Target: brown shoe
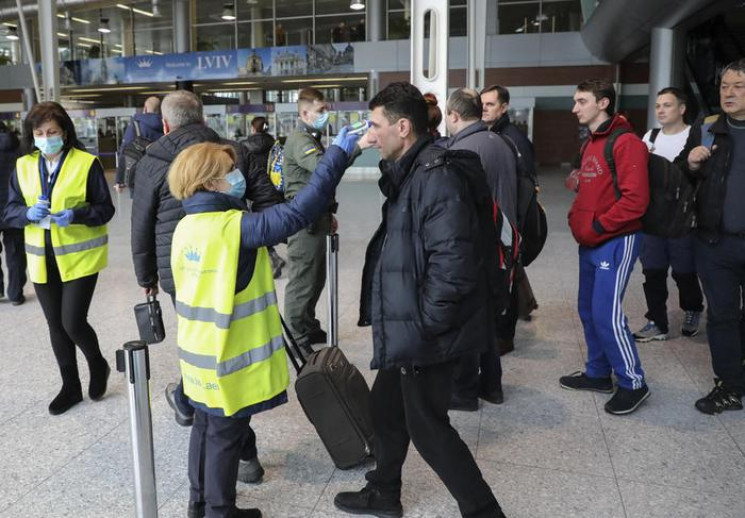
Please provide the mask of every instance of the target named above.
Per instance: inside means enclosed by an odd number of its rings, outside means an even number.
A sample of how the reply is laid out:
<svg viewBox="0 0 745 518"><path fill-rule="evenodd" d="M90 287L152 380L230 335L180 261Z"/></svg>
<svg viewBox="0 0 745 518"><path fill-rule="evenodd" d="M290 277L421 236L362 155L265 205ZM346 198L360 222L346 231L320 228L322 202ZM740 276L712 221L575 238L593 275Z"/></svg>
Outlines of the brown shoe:
<svg viewBox="0 0 745 518"><path fill-rule="evenodd" d="M510 352L514 351L514 340L511 338L498 338L498 349L501 357L502 356Z"/></svg>

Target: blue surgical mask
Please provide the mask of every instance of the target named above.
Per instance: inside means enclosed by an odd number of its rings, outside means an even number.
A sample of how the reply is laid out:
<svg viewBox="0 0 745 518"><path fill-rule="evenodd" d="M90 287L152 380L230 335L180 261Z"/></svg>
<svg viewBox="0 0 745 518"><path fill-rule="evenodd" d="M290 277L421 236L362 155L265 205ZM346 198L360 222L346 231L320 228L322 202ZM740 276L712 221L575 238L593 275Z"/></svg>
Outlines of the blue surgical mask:
<svg viewBox="0 0 745 518"><path fill-rule="evenodd" d="M39 149L43 154L48 155L52 155L57 153L63 149L64 142L61 136L52 136L48 137L34 137L34 143L35 147Z"/></svg>
<svg viewBox="0 0 745 518"><path fill-rule="evenodd" d="M318 117L314 120L313 125L314 129L321 131L326 127L329 117L329 111L324 111L318 115Z"/></svg>
<svg viewBox="0 0 745 518"><path fill-rule="evenodd" d="M241 199L245 196L246 188L246 181L242 172L238 169L235 169L228 173L225 178L231 187L225 194Z"/></svg>

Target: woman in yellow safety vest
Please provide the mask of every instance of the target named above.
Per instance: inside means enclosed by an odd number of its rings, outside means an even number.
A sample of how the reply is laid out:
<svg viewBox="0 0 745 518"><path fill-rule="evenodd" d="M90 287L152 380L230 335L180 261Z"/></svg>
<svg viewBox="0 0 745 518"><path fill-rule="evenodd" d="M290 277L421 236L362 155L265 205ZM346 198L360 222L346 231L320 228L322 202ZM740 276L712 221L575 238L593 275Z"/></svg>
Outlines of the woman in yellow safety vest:
<svg viewBox="0 0 745 518"><path fill-rule="evenodd" d="M259 509L239 509L235 507L237 477L241 448L251 430L248 425L251 415L286 403L289 378L271 264L266 246L274 245L310 224L325 210L346 167L357 138L344 129L326 152L307 186L290 201L255 213L249 212L244 202L245 182L243 174L235 168L236 156L232 146L201 142L180 152L169 171L168 180L172 196L182 201L186 216L180 220L174 233L171 250L171 263L175 286L178 327L177 342L185 393L195 410L189 453L190 498L188 516L261 517Z"/></svg>
<svg viewBox="0 0 745 518"><path fill-rule="evenodd" d="M99 273L107 264L108 240L106 225L115 212L101 164L77 139L73 122L62 106L51 101L34 105L24 121L24 146L29 152L17 160L15 174L11 176L9 198L6 210L6 221L9 226L23 228L29 275L48 324L52 348L61 373L62 389L49 405L49 412L54 415L63 413L82 400L82 391L75 351L76 344L82 351L90 369L89 397L96 402L105 394L110 368L100 351L97 335L86 319Z"/></svg>

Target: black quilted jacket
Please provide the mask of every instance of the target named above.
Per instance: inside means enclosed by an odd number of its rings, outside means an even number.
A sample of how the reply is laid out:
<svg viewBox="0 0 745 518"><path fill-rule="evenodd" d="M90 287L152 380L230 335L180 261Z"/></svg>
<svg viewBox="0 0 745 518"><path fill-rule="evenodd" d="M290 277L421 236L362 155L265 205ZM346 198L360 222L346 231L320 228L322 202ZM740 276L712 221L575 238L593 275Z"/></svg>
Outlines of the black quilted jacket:
<svg viewBox="0 0 745 518"><path fill-rule="evenodd" d="M137 179L133 195L131 235L132 256L138 284L143 287L153 287L160 283L163 290L170 295L174 295L174 286L170 264L170 252L173 233L179 221L185 214L180 202L171 196L167 180L167 174L171 164L179 152L196 143L205 142L232 144L238 155L238 165L245 175L248 170L246 153L240 144L223 139L213 130L202 124L191 124L178 129L162 137L148 147L146 154L137 164L135 173ZM246 197L251 203L252 210L260 210L282 201L266 174L247 174L247 186Z"/></svg>

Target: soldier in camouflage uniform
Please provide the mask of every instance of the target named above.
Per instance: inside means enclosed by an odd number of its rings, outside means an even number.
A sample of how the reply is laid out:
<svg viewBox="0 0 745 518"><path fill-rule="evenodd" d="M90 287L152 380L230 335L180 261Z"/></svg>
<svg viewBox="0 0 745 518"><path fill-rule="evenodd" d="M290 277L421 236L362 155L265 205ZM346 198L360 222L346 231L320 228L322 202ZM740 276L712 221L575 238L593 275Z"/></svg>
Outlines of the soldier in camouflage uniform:
<svg viewBox="0 0 745 518"><path fill-rule="evenodd" d="M309 227L290 237L287 246L289 272L285 295L285 317L299 344L310 350L311 343L326 343L326 335L315 316L315 308L326 281L325 259L326 251L326 237L335 225L334 212L337 204L333 201L325 213ZM328 122L327 106L322 93L312 88L304 88L299 92L298 103L299 118L296 130L288 137L284 147L285 197L291 200L307 183L325 151L320 138Z"/></svg>

